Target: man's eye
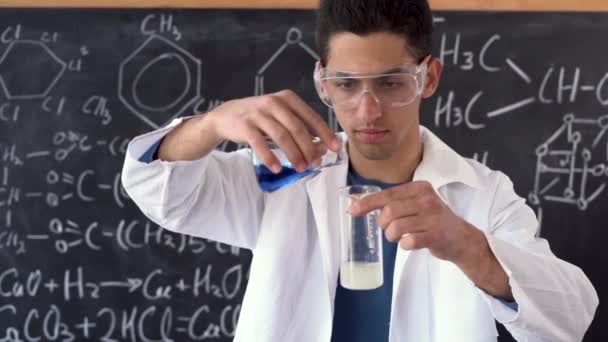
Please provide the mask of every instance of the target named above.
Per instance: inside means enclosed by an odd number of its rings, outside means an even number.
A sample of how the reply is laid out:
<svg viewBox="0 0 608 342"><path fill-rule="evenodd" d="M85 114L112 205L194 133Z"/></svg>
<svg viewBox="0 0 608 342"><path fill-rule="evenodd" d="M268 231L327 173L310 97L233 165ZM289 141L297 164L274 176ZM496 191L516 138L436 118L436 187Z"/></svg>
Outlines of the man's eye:
<svg viewBox="0 0 608 342"><path fill-rule="evenodd" d="M380 84L385 88L395 88L403 86L404 83L400 81L390 80L385 80Z"/></svg>
<svg viewBox="0 0 608 342"><path fill-rule="evenodd" d="M349 80L342 80L344 81L340 81L336 82L336 86L339 88L350 89L354 86L354 82Z"/></svg>

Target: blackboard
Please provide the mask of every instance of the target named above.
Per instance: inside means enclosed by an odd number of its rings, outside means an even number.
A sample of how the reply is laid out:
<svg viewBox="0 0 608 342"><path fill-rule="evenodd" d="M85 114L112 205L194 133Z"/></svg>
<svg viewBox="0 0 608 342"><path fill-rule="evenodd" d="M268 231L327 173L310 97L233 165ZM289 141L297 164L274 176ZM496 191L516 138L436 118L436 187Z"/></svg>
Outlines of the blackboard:
<svg viewBox="0 0 608 342"><path fill-rule="evenodd" d="M338 128L331 114L316 97L310 80L317 55L313 39L315 18L313 11L199 10L2 9L0 19L0 341L67 341L232 340L248 275L251 252L209 241L173 234L146 220L122 189L119 177L128 140L180 116L208 111L226 100L292 88L324 115L332 128ZM606 220L608 161L608 50L603 43L608 29L608 13L484 13L436 12L435 17L434 53L446 64L438 94L422 104L421 121L464 156L473 157L508 174L514 180L517 192L528 200L541 219L541 236L549 240L556 255L583 268L599 292L600 302L608 299L608 281L603 268L608 262ZM605 341L608 337L608 329L600 323L608 319L608 312L602 304L584 341ZM224 144L218 148L231 151L239 146ZM507 333L501 329L501 341L511 341Z"/></svg>

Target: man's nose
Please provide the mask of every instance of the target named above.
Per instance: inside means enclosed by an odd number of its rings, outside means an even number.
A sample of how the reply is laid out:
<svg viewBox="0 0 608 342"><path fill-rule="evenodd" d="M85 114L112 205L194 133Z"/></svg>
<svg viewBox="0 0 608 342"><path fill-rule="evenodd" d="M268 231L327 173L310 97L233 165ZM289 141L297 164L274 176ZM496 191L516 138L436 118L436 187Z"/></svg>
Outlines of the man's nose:
<svg viewBox="0 0 608 342"><path fill-rule="evenodd" d="M364 121L369 122L373 121L381 117L382 113L382 109L380 104L376 96L372 93L366 90L361 96L357 109L357 115L361 117Z"/></svg>

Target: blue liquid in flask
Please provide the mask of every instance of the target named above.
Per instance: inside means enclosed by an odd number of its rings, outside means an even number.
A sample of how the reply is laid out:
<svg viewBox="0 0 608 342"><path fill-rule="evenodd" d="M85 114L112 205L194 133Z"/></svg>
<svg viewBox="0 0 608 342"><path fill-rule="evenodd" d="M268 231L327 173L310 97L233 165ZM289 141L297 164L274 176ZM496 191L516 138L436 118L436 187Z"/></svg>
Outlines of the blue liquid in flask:
<svg viewBox="0 0 608 342"><path fill-rule="evenodd" d="M289 185L316 171L310 168L302 172L298 172L290 165L282 165L281 171L277 174L275 174L263 164L259 164L254 167L256 176L261 189L266 192L272 192Z"/></svg>

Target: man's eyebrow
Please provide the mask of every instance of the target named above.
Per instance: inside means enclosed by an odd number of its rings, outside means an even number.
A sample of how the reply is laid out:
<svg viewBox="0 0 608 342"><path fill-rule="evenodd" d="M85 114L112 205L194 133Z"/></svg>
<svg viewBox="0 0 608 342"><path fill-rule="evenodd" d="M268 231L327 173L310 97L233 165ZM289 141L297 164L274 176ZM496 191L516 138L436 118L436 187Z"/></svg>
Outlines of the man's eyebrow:
<svg viewBox="0 0 608 342"><path fill-rule="evenodd" d="M370 73L370 75L377 75L379 76L405 72L405 70L401 67L393 67L395 68L388 69L379 73L375 74L376 73ZM358 76L358 73L353 73L342 71L336 71L335 73L335 77L354 77Z"/></svg>
<svg viewBox="0 0 608 342"><path fill-rule="evenodd" d="M336 71L335 76L338 77L352 77L353 75L352 73L341 71Z"/></svg>
<svg viewBox="0 0 608 342"><path fill-rule="evenodd" d="M403 73L404 71L405 70L401 67L396 67L389 69L382 72L378 75L384 75L398 73Z"/></svg>

